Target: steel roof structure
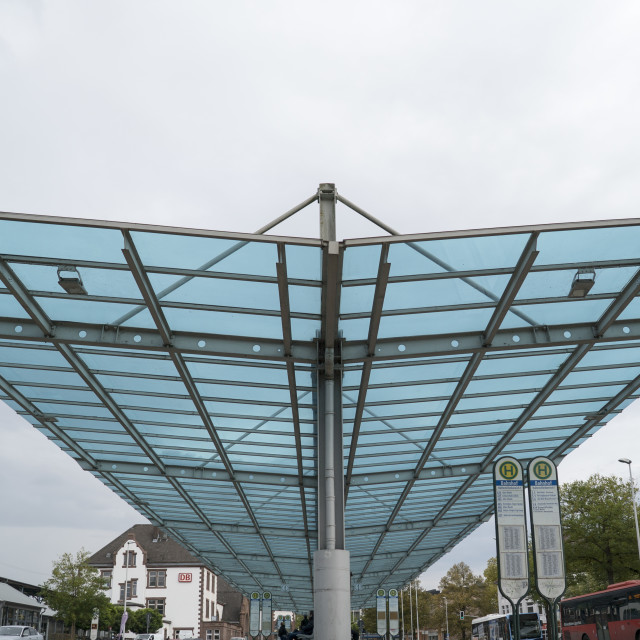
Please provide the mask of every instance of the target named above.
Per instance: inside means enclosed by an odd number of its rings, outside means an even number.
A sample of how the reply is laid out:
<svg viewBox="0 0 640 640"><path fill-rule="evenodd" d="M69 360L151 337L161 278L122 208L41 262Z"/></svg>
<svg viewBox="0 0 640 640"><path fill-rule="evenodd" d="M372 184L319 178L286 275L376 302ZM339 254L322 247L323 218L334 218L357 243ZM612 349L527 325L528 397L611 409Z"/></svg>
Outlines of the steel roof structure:
<svg viewBox="0 0 640 640"><path fill-rule="evenodd" d="M321 185L320 191L254 235L4 213L0 223L0 397L87 470L243 591L271 590L278 608L301 610L312 606L312 553L325 541L328 451L334 450L336 463L337 541L351 552L352 607L371 605L376 587L400 587L446 553L492 514L491 465L504 454L524 462L543 454L559 461L638 396L640 369L640 219L401 236L338 194L331 185ZM336 200L371 219L393 235L335 242L332 217ZM319 200L322 239L283 237L263 234L278 222ZM321 426L335 417L336 441L332 443ZM328 392L320 380L336 382Z"/></svg>

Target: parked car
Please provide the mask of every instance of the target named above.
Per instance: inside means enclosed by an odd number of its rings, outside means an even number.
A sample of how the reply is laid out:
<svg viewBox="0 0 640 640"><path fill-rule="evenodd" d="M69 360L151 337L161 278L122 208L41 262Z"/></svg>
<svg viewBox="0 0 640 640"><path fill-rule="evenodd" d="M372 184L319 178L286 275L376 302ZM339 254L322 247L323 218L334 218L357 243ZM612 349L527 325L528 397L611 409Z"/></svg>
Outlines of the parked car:
<svg viewBox="0 0 640 640"><path fill-rule="evenodd" d="M33 627L17 625L7 625L5 626L0 626L0 636L1 640L8 640L15 639L26 640L24 639L33 640L43 640L43 636Z"/></svg>
<svg viewBox="0 0 640 640"><path fill-rule="evenodd" d="M134 640L154 640L154 634L137 634Z"/></svg>

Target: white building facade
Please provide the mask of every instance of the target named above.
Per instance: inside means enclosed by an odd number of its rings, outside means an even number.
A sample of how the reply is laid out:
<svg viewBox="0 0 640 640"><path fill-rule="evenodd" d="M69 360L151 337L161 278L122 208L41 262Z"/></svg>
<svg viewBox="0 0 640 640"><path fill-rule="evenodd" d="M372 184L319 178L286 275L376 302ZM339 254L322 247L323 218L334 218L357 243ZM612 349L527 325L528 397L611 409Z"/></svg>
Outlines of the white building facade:
<svg viewBox="0 0 640 640"><path fill-rule="evenodd" d="M124 604L126 587L126 604L129 609L148 608L159 611L163 617L162 630L149 628L149 632L161 634L166 639L208 638L214 639L214 634L210 623L224 620L224 605L218 601L218 577L181 546L153 525L136 525L90 557L89 561L108 582L107 594L113 604ZM215 640L226 640L222 634L217 632ZM205 627L212 632L206 634Z"/></svg>

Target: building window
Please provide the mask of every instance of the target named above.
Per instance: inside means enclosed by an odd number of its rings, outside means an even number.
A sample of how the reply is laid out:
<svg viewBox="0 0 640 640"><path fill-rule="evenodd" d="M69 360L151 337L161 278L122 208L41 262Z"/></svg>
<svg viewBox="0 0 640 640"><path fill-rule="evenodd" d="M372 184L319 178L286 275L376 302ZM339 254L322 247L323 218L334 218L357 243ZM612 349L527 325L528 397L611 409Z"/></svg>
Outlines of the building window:
<svg viewBox="0 0 640 640"><path fill-rule="evenodd" d="M112 584L112 570L101 570L101 578L102 578L106 581L107 587L107 588L111 588Z"/></svg>
<svg viewBox="0 0 640 640"><path fill-rule="evenodd" d="M123 567L136 567L136 551L124 551L123 558Z"/></svg>
<svg viewBox="0 0 640 640"><path fill-rule="evenodd" d="M214 640L220 640L220 631L219 629L215 629L214 632Z"/></svg>
<svg viewBox="0 0 640 640"><path fill-rule="evenodd" d="M147 574L147 586L150 588L162 588L166 587L166 570L150 570Z"/></svg>
<svg viewBox="0 0 640 640"><path fill-rule="evenodd" d="M134 579L127 582L127 600L128 600L137 596L137 579ZM120 600L124 601L124 583L120 583Z"/></svg>
<svg viewBox="0 0 640 640"><path fill-rule="evenodd" d="M208 621L209 617L209 608L210 602L207 598L206 602L205 617Z"/></svg>
<svg viewBox="0 0 640 640"><path fill-rule="evenodd" d="M151 599L146 599L146 607L152 609L156 610L164 616L165 612L165 598L155 598Z"/></svg>
<svg viewBox="0 0 640 640"><path fill-rule="evenodd" d="M206 640L212 640L212 631L211 629L207 629L206 632Z"/></svg>
<svg viewBox="0 0 640 640"><path fill-rule="evenodd" d="M207 570L206 572L206 588L209 592L210 588L210 574Z"/></svg>

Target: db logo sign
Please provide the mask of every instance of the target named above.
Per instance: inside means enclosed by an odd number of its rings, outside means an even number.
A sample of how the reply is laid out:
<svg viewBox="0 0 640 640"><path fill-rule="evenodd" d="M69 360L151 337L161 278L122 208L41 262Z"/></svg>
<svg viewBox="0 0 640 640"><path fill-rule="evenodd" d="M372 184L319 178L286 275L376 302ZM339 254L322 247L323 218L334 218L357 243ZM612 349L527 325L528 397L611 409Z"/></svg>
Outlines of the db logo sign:
<svg viewBox="0 0 640 640"><path fill-rule="evenodd" d="M188 583L192 581L192 574L190 573L179 573L178 576L178 581Z"/></svg>

